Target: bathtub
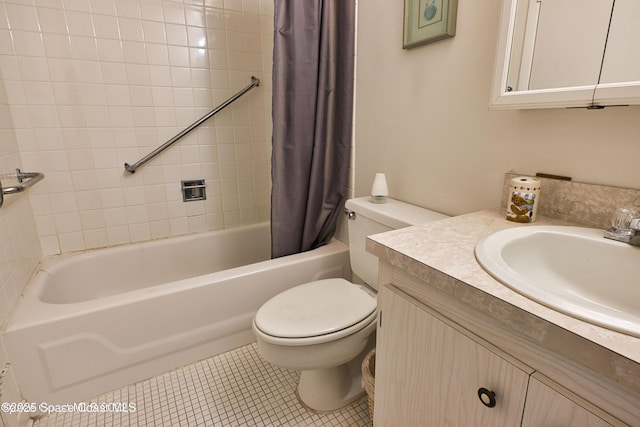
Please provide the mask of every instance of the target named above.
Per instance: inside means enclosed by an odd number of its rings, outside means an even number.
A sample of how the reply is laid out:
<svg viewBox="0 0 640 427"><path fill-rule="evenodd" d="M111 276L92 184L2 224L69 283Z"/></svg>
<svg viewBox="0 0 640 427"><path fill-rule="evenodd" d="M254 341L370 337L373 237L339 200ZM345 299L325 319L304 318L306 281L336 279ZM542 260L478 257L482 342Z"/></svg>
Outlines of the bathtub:
<svg viewBox="0 0 640 427"><path fill-rule="evenodd" d="M4 333L5 345L23 397L29 402L64 403L80 402L103 393L252 342L251 321L258 308L271 297L284 290L307 281L333 277L350 278L348 247L336 240L313 251L270 260L270 234L268 222L255 225L99 250L54 259L43 263L26 290Z"/></svg>

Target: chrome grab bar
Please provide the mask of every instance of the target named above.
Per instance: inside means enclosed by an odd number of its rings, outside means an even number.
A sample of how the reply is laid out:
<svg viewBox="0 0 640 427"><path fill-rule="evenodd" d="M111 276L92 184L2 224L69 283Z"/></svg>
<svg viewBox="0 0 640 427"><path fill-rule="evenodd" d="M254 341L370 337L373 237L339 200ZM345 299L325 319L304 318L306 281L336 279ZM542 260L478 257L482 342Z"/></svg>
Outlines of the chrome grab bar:
<svg viewBox="0 0 640 427"><path fill-rule="evenodd" d="M125 163L124 166L125 170L131 173L135 173L136 170L155 157L207 120L236 100L254 87L259 86L260 80L252 75L251 79L251 83L232 96L217 107L193 123L169 140L133 164Z"/></svg>
<svg viewBox="0 0 640 427"><path fill-rule="evenodd" d="M15 194L26 190L44 178L44 174L37 172L23 172L18 168L14 174L7 174L2 176L2 178L9 178L16 179L20 185L5 187L3 188L0 180L0 207L2 207L4 200L4 195L11 194Z"/></svg>

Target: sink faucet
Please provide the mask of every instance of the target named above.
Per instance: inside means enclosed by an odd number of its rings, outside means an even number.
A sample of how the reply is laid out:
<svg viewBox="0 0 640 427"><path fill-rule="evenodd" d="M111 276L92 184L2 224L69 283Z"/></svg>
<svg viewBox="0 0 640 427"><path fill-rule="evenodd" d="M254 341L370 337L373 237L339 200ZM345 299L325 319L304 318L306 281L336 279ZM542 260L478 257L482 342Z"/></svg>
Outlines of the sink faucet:
<svg viewBox="0 0 640 427"><path fill-rule="evenodd" d="M631 207L629 208L617 208L612 218L612 226L604 232L604 237L638 246L640 246L640 207Z"/></svg>

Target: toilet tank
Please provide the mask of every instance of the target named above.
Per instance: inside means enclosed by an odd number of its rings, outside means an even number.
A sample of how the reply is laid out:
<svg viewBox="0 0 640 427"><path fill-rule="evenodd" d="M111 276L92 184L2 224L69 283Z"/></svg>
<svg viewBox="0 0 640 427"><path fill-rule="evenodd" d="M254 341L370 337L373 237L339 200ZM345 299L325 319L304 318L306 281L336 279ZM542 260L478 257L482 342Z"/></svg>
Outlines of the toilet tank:
<svg viewBox="0 0 640 427"><path fill-rule="evenodd" d="M375 204L368 196L347 200L344 208L356 214L348 220L349 248L352 271L366 283L374 289L378 290L378 258L365 250L366 237L370 235L447 218L448 216L413 205L389 198L385 204Z"/></svg>

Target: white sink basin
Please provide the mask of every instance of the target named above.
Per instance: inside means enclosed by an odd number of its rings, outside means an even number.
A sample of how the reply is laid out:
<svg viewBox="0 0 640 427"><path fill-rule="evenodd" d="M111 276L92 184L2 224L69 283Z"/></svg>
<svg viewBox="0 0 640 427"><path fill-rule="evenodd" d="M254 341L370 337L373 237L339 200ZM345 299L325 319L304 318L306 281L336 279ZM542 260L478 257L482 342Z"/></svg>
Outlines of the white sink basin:
<svg viewBox="0 0 640 427"><path fill-rule="evenodd" d="M640 337L640 247L603 238L603 231L589 228L553 226L524 226L499 231L484 238L476 245L475 252L479 264L492 276L517 292L551 308L582 320L613 330Z"/></svg>

